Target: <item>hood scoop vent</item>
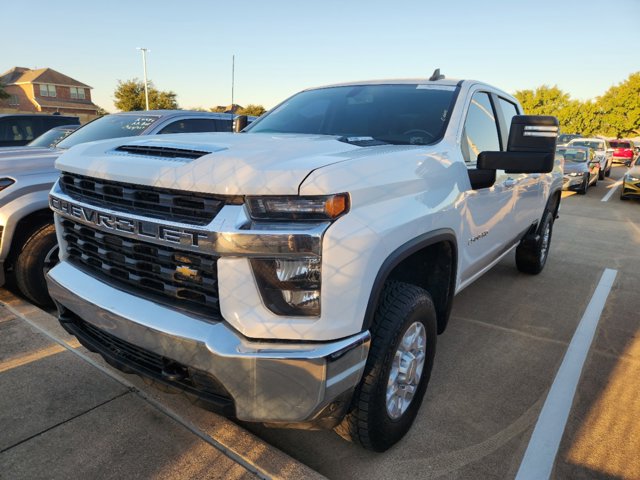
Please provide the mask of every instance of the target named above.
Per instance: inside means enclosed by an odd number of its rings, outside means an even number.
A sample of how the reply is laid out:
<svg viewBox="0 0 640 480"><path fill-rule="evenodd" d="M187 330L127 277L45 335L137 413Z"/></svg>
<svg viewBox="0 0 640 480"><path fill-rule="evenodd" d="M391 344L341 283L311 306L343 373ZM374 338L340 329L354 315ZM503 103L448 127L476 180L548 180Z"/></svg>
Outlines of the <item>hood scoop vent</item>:
<svg viewBox="0 0 640 480"><path fill-rule="evenodd" d="M195 148L188 148L166 145L124 145L116 148L113 152L128 155L135 155L159 158L182 162L189 162L216 151L223 150L223 148L208 150L203 150Z"/></svg>

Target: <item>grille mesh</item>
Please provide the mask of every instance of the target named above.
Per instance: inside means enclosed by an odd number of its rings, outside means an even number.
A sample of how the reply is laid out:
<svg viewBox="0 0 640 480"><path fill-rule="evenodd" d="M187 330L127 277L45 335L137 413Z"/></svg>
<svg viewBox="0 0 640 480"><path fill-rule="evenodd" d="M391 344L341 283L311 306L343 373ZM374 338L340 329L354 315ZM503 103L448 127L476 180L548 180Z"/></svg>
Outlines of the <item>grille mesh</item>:
<svg viewBox="0 0 640 480"><path fill-rule="evenodd" d="M182 251L173 248L125 238L115 235L101 232L68 219L62 219L63 239L67 242L66 252L71 262L90 272L105 282L128 291L135 292L140 296L163 303L175 308L210 318L220 318L217 276L217 257Z"/></svg>
<svg viewBox="0 0 640 480"><path fill-rule="evenodd" d="M117 211L165 220L180 222L197 225L205 225L211 222L226 202L223 198L210 195L137 185L94 178L64 172L60 178L60 188L68 195L76 200Z"/></svg>

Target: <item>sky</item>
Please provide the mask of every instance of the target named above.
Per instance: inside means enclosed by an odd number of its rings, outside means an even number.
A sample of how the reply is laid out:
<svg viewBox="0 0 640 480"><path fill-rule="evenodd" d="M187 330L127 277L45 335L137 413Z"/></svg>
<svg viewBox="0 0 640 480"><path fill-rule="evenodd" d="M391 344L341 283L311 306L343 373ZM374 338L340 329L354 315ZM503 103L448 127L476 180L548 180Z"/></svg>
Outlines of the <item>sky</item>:
<svg viewBox="0 0 640 480"><path fill-rule="evenodd" d="M511 93L544 85L556 85L579 101L595 98L640 69L640 0L473 1L469 0L322 0L218 1L112 0L105 2L32 0L28 2L2 2L3 46L0 52L0 73L16 66L32 68L49 67L91 86L93 102L114 113L113 96L118 80L143 79L142 56L136 47L147 47L148 78L158 89L175 91L180 108L208 107L231 104L232 78L232 59L235 55L234 101L239 105L260 104L268 109L304 88L349 81L388 78L428 78L437 67L448 78L471 78L484 81Z"/></svg>

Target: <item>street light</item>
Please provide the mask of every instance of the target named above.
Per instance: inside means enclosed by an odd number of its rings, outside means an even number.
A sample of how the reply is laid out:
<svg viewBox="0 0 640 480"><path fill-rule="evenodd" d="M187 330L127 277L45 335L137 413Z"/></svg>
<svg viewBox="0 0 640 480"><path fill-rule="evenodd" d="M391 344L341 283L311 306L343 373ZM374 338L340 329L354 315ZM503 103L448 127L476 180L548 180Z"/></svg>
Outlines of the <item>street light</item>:
<svg viewBox="0 0 640 480"><path fill-rule="evenodd" d="M148 83L147 78L146 57L146 53L151 51L149 49L141 47L136 47L136 49L141 51L142 53L143 64L144 80L145 100L146 108L147 112L149 110L149 106Z"/></svg>

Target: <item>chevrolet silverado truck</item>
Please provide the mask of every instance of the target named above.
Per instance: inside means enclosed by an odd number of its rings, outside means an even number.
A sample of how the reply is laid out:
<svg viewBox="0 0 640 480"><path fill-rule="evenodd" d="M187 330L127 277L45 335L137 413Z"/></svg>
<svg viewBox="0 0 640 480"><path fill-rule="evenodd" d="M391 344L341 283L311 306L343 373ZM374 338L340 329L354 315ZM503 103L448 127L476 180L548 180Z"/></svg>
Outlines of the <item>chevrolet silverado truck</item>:
<svg viewBox="0 0 640 480"><path fill-rule="evenodd" d="M339 434L377 452L387 450L408 431L422 402L434 362L437 335L446 331L454 296L514 250L517 268L532 275L541 272L547 259L562 186L562 168L553 158L558 127L555 117L524 116L515 97L479 81L453 81L435 75L431 79L359 82L306 90L285 101L240 133L106 141L75 147L56 161L61 174L50 195L60 249L60 263L48 273L48 284L64 328L123 372L136 373L184 392L217 411L240 420L294 428L335 428Z"/></svg>
<svg viewBox="0 0 640 480"><path fill-rule="evenodd" d="M156 110L143 112L125 112L104 116L87 124L59 142L54 148L28 146L0 149L0 287L6 284L7 277L11 277L20 291L33 303L43 306L51 305L44 274L58 261L58 251L52 213L48 205L48 194L60 174L54 167L55 159L63 152L77 144L116 137L195 132L232 131L233 114L171 110Z"/></svg>

